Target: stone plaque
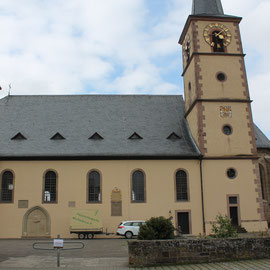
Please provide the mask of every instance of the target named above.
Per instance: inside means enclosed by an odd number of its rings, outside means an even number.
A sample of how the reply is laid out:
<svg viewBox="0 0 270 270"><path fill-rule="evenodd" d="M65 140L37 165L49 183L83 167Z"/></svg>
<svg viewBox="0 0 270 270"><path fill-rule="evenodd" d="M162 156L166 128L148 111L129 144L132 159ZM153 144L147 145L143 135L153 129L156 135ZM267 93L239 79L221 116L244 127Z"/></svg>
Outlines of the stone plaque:
<svg viewBox="0 0 270 270"><path fill-rule="evenodd" d="M220 116L223 118L231 118L232 116L232 111L231 106L220 106Z"/></svg>
<svg viewBox="0 0 270 270"><path fill-rule="evenodd" d="M28 200L18 200L18 208L28 208Z"/></svg>
<svg viewBox="0 0 270 270"><path fill-rule="evenodd" d="M121 190L116 187L112 190L111 197L111 216L122 216L122 201Z"/></svg>
<svg viewBox="0 0 270 270"><path fill-rule="evenodd" d="M120 201L118 202L111 202L111 216L122 216L122 202Z"/></svg>
<svg viewBox="0 0 270 270"><path fill-rule="evenodd" d="M69 201L68 203L68 207L75 207L76 206L76 202L74 201Z"/></svg>

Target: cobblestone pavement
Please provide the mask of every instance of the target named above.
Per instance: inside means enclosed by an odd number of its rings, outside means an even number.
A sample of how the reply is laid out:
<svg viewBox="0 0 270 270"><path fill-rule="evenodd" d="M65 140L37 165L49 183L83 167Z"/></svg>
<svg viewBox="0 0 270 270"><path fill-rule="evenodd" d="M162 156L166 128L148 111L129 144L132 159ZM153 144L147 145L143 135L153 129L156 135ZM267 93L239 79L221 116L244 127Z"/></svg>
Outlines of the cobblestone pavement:
<svg viewBox="0 0 270 270"><path fill-rule="evenodd" d="M128 267L128 262L127 241L124 239L96 239L92 240L83 240L85 247L83 250L77 251L61 251L60 263L60 267L78 270L90 269L97 270L122 270L126 269L133 270L138 269L161 270L270 270L270 259L260 260L244 261L217 263L200 264L194 265L174 266L152 267L136 268ZM14 270L21 269L28 269L32 270L37 269L45 269L43 270L58 269L57 266L56 251L47 251L33 250L32 246L35 241L31 240L0 240L0 269Z"/></svg>
<svg viewBox="0 0 270 270"><path fill-rule="evenodd" d="M138 268L128 267L128 257L108 258L65 258L61 258L60 264L60 268L65 268L83 270L83 269L108 270L122 270L126 269L133 270L138 269L161 270L270 270L270 259L264 260L241 261L233 262L213 263L190 265L173 266L151 267ZM54 269L60 269L56 267L56 256L38 256L30 255L32 256L20 257L11 257L7 260L0 263L0 269L14 270L21 269L47 269L45 270Z"/></svg>

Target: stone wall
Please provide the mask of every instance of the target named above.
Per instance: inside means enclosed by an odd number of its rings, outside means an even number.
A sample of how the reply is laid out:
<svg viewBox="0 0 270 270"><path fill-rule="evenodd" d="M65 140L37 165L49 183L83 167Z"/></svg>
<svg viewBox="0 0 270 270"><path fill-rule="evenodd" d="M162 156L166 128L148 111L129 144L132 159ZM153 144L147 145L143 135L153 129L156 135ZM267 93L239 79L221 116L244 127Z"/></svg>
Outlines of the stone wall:
<svg viewBox="0 0 270 270"><path fill-rule="evenodd" d="M255 259L270 258L270 238L243 238L221 239L188 239L166 240L157 240L147 241L149 240L142 241L136 240L128 242L129 256L129 262L130 266L148 266L159 265L184 264L210 262L217 262L235 260Z"/></svg>

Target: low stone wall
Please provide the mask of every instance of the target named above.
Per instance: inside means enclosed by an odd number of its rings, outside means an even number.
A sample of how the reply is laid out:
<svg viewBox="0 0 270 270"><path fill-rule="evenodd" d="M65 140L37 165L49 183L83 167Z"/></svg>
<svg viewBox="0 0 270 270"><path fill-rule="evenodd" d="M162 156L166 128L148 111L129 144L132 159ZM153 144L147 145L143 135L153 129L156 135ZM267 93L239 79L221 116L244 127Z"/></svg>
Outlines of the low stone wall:
<svg viewBox="0 0 270 270"><path fill-rule="evenodd" d="M146 241L133 240L128 242L129 258L129 262L130 266L148 266L159 265L184 264L210 262L216 262L236 260L255 259L270 258L270 237L265 238L242 238L220 239L188 239L166 240L144 240Z"/></svg>

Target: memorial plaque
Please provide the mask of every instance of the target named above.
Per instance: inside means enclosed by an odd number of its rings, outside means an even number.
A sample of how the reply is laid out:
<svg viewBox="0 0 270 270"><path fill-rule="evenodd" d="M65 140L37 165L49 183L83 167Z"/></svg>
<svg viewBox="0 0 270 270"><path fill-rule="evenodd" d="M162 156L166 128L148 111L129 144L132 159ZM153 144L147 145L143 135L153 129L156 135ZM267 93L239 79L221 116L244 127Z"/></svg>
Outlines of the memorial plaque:
<svg viewBox="0 0 270 270"><path fill-rule="evenodd" d="M75 207L76 206L76 202L74 201L69 201L68 203L68 207Z"/></svg>
<svg viewBox="0 0 270 270"><path fill-rule="evenodd" d="M111 202L111 216L122 216L122 203L121 201L119 202Z"/></svg>
<svg viewBox="0 0 270 270"><path fill-rule="evenodd" d="M18 208L28 208L28 200L18 200Z"/></svg>

